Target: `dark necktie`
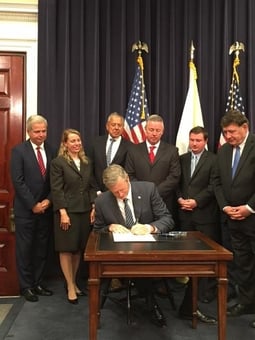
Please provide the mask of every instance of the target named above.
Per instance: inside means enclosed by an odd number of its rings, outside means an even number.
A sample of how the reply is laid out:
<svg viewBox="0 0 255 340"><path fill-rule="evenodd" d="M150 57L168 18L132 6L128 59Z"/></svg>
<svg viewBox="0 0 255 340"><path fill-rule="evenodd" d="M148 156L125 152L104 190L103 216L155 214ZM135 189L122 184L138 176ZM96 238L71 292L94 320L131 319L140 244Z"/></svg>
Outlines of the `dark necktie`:
<svg viewBox="0 0 255 340"><path fill-rule="evenodd" d="M196 167L198 160L198 156L194 155L192 155L191 164L191 176L192 176Z"/></svg>
<svg viewBox="0 0 255 340"><path fill-rule="evenodd" d="M107 151L106 158L107 162L107 166L109 166L111 164L112 154L112 150L113 144L116 140L112 138L110 140L110 144Z"/></svg>
<svg viewBox="0 0 255 340"><path fill-rule="evenodd" d="M37 158L40 170L43 177L45 177L46 171L46 170L42 156L40 149L40 147L35 148L37 149Z"/></svg>
<svg viewBox="0 0 255 340"><path fill-rule="evenodd" d="M157 147L153 146L148 147L150 148L149 157L151 163L153 163L155 158L154 151L154 149Z"/></svg>
<svg viewBox="0 0 255 340"><path fill-rule="evenodd" d="M238 146L236 146L235 151L236 149L234 159L232 167L232 179L235 175L235 174L240 158L240 147Z"/></svg>
<svg viewBox="0 0 255 340"><path fill-rule="evenodd" d="M129 228L130 228L135 224L133 218L132 213L130 207L128 203L128 199L127 198L123 200L124 202L125 219L125 226Z"/></svg>

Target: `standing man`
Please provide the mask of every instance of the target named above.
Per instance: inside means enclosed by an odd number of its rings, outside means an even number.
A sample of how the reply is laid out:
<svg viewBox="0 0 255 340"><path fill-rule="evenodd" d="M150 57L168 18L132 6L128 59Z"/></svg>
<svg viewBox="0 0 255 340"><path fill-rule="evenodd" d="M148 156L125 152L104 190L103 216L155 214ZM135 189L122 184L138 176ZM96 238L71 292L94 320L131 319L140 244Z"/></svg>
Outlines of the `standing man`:
<svg viewBox="0 0 255 340"><path fill-rule="evenodd" d="M157 190L153 183L136 181L130 183L128 175L124 169L120 165L113 164L103 171L103 181L105 185L109 190L99 195L95 201L95 220L94 229L97 231L123 233L131 233L139 235L151 234L161 232L168 232L175 226L172 218ZM153 291L152 280L147 279L140 279L136 281L138 290L142 292L147 298L152 316L152 322L161 327L166 325L165 318L156 301Z"/></svg>
<svg viewBox="0 0 255 340"><path fill-rule="evenodd" d="M238 110L231 110L221 119L221 126L226 142L219 150L217 160L215 191L218 203L221 210L226 214L234 255L234 260L237 266L239 277L239 294L237 303L229 307L227 311L227 316L236 316L255 313L255 185L255 136L249 133L249 120ZM251 324L255 327L255 321Z"/></svg>
<svg viewBox="0 0 255 340"><path fill-rule="evenodd" d="M34 302L38 301L38 295L48 296L53 295L51 291L43 287L42 283L47 259L50 231L53 225L53 218L50 195L50 182L49 173L50 163L55 154L52 148L45 142L47 135L47 122L45 118L39 115L31 115L27 121L27 132L29 139L13 148L11 155L11 176L15 192L14 205L14 209L16 233L16 253L17 267L21 293L27 301Z"/></svg>
<svg viewBox="0 0 255 340"><path fill-rule="evenodd" d="M102 192L106 190L104 183L103 185L102 175L105 168L109 165L113 163L118 164L124 166L126 158L128 148L131 143L123 138L122 135L124 127L124 117L116 112L112 112L108 117L106 125L107 134L102 136L97 137L94 141L90 157L93 163L93 170L96 181L97 189L98 193Z"/></svg>
<svg viewBox="0 0 255 340"><path fill-rule="evenodd" d="M148 117L145 128L146 141L142 143L132 145L128 152L125 168L129 176L131 181L136 180L141 181L143 180L153 182L156 186L160 195L164 201L169 211L174 214L173 202L175 190L179 181L181 172L178 151L176 147L161 140L161 138L164 132L164 123L162 117L156 114L153 114Z"/></svg>
<svg viewBox="0 0 255 340"><path fill-rule="evenodd" d="M219 215L219 210L215 196L213 185L215 170L216 155L210 152L205 149L208 141L208 134L204 127L197 126L191 129L189 133L189 148L190 152L185 153L180 157L181 167L181 178L176 193L179 206L178 214L181 231L200 231L217 242L219 241L220 230L219 229L220 222ZM199 299L205 302L209 302L216 296L216 283L214 279L206 278L199 279ZM192 282L190 279L186 291L185 296L180 309L180 316L192 314L191 306L192 292ZM199 320L208 323L216 323L215 319L204 315L199 311L197 314Z"/></svg>

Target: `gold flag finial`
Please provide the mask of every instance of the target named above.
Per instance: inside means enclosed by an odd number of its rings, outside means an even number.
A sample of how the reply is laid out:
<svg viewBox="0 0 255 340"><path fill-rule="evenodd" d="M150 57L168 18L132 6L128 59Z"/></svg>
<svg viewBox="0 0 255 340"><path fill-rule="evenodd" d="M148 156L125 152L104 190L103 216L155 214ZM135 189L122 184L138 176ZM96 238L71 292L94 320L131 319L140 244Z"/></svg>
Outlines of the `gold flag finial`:
<svg viewBox="0 0 255 340"><path fill-rule="evenodd" d="M245 51L244 44L241 42L236 41L235 43L230 46L229 51L229 55L233 53L233 52L235 53L235 57L239 58L238 57L241 50L244 52Z"/></svg>
<svg viewBox="0 0 255 340"><path fill-rule="evenodd" d="M133 44L132 47L132 52L137 51L138 51L138 56L141 56L143 50L144 51L148 53L148 45L146 43L142 42L139 39L139 41Z"/></svg>
<svg viewBox="0 0 255 340"><path fill-rule="evenodd" d="M193 61L194 59L194 54L195 48L193 44L193 40L191 41L190 54L190 60Z"/></svg>
<svg viewBox="0 0 255 340"><path fill-rule="evenodd" d="M230 46L229 51L229 55L233 53L234 51L235 55L235 58L233 63L233 67L232 84L234 79L234 77L239 85L239 76L236 68L239 66L240 62L239 55L240 51L245 51L244 44L240 42L236 41L235 43Z"/></svg>

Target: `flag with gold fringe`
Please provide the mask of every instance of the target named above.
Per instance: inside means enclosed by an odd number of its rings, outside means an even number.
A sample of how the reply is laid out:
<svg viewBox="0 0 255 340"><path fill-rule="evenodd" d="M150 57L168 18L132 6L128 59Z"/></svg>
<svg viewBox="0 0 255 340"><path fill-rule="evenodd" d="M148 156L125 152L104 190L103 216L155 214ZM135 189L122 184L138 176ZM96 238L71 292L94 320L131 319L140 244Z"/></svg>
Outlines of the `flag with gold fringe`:
<svg viewBox="0 0 255 340"><path fill-rule="evenodd" d="M243 114L245 115L245 111L243 103L243 99L240 93L240 82L239 75L237 69L238 66L240 65L239 52L240 49L244 49L243 44L237 42L233 45L232 45L230 49L233 48L237 47L238 49L234 51L238 51L233 62L232 80L231 83L230 87L225 111L227 112L230 110L238 110ZM222 146L226 141L222 133L221 133L218 147ZM239 46L240 44L241 48L237 46Z"/></svg>
<svg viewBox="0 0 255 340"><path fill-rule="evenodd" d="M145 88L143 72L143 58L139 55L137 59L137 66L135 76L133 82L130 96L126 113L125 118L123 137L127 139L136 144L142 142L146 139L144 129L146 120L149 115L148 106Z"/></svg>
<svg viewBox="0 0 255 340"><path fill-rule="evenodd" d="M176 139L176 145L178 149L180 155L188 152L189 140L189 132L193 127L198 126L204 126L202 113L199 95L197 84L197 73L195 65L191 57L189 64L189 86L184 107Z"/></svg>

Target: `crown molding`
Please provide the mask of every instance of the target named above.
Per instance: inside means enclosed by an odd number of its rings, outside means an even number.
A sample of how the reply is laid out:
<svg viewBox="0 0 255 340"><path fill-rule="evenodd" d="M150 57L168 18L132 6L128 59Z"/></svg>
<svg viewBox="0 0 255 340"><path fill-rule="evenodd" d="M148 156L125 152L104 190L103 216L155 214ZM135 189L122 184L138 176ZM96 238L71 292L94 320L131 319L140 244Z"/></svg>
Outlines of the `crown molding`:
<svg viewBox="0 0 255 340"><path fill-rule="evenodd" d="M7 3L9 2L1 2L0 0L0 14L1 12L6 13L20 13L37 14L38 12L38 6L37 1L34 1L34 3L28 3L20 1L15 3L16 2Z"/></svg>

